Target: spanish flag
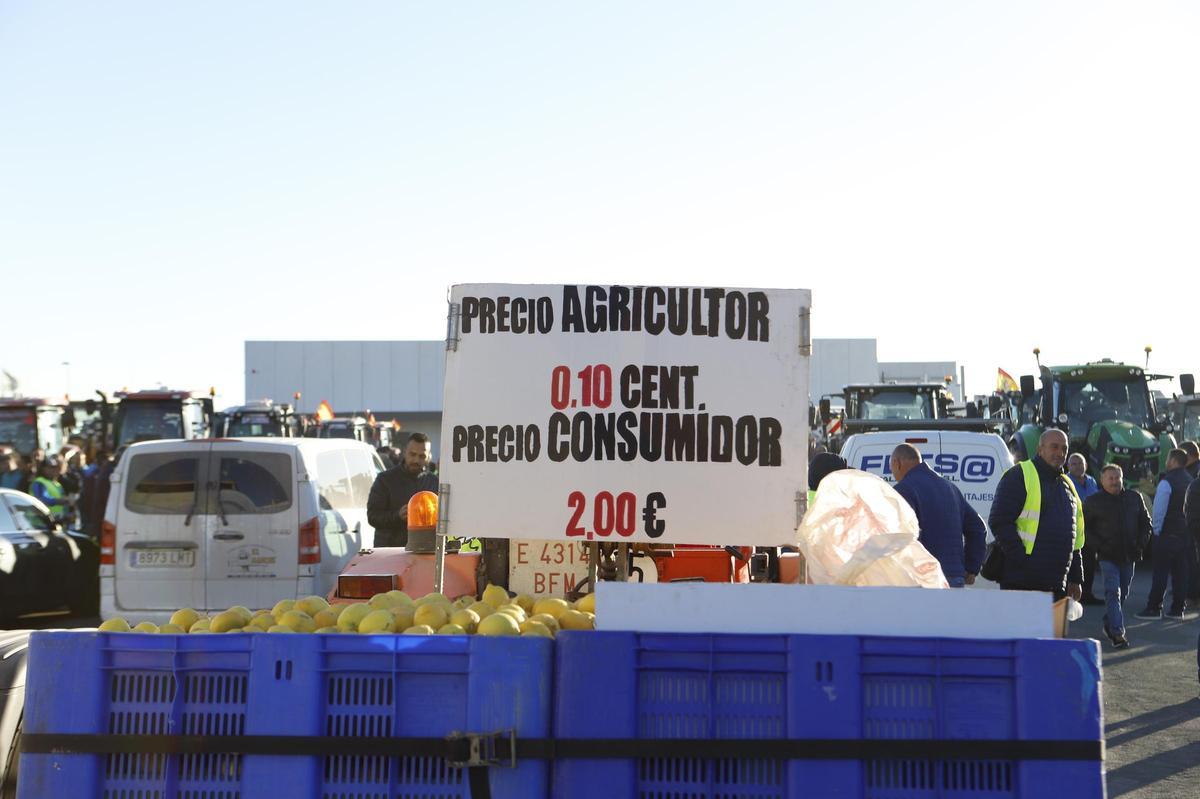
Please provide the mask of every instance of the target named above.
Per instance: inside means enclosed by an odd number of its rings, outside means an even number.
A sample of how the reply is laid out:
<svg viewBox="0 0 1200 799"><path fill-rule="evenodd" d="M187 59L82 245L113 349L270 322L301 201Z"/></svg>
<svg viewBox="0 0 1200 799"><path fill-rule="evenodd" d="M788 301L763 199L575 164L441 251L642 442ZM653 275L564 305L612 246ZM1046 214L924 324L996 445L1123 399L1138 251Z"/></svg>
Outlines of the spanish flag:
<svg viewBox="0 0 1200 799"><path fill-rule="evenodd" d="M1014 380L1012 376L1002 369L998 368L996 390L999 392L1015 392L1020 390L1019 384Z"/></svg>
<svg viewBox="0 0 1200 799"><path fill-rule="evenodd" d="M322 400L316 410L316 417L319 422L323 422L328 421L334 418L334 412L331 406L326 400Z"/></svg>

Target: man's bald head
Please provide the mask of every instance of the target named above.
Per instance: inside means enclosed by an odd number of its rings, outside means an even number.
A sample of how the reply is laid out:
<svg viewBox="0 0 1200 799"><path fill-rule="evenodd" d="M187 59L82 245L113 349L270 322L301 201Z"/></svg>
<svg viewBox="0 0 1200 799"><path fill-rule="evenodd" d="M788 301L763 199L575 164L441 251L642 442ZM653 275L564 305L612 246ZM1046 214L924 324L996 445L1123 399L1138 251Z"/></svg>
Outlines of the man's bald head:
<svg viewBox="0 0 1200 799"><path fill-rule="evenodd" d="M1066 435L1063 431L1056 429L1047 429L1040 437L1036 454L1049 465L1056 469L1062 469L1066 461L1068 453L1068 440Z"/></svg>
<svg viewBox="0 0 1200 799"><path fill-rule="evenodd" d="M897 481L903 480L905 476L911 469L922 462L922 457L918 450L910 444L902 443L894 448L891 457L891 470Z"/></svg>

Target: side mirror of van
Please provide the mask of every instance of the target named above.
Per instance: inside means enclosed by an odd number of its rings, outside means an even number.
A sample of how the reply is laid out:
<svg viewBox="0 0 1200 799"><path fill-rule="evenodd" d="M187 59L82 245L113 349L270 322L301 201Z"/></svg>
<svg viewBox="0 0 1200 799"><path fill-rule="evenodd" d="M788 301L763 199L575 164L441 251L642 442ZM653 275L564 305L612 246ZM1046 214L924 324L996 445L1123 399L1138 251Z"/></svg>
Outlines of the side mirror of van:
<svg viewBox="0 0 1200 799"><path fill-rule="evenodd" d="M988 399L988 404L989 414L994 415L998 413L1002 409L1004 404L1002 398L991 394Z"/></svg>
<svg viewBox="0 0 1200 799"><path fill-rule="evenodd" d="M1195 379L1193 374L1187 373L1189 374L1181 374L1179 378L1182 394L1187 395L1195 394Z"/></svg>
<svg viewBox="0 0 1200 799"><path fill-rule="evenodd" d="M829 398L823 398L819 401L820 417L823 423L828 424L831 418L831 404Z"/></svg>
<svg viewBox="0 0 1200 799"><path fill-rule="evenodd" d="M1020 379L1020 389L1023 398L1027 400L1034 394L1035 388L1034 377L1031 375L1022 375Z"/></svg>

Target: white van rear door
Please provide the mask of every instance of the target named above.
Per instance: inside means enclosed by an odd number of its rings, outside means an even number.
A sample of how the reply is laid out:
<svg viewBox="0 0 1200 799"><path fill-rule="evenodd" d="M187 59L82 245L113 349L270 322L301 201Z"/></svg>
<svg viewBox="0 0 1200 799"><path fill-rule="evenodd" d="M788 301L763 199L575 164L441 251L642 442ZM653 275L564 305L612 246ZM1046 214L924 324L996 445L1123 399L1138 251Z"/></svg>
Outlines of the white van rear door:
<svg viewBox="0 0 1200 799"><path fill-rule="evenodd" d="M297 473L294 452L288 448L258 447L252 442L218 442L213 445L209 473L212 513L207 519L206 561L207 565L206 607L219 609L241 604L251 609L269 608L281 599L296 597L298 571L298 504L296 494Z"/></svg>
<svg viewBox="0 0 1200 799"><path fill-rule="evenodd" d="M118 607L131 610L172 610L186 607L201 608L205 605L204 562L206 483L210 445L200 442L168 450L154 449L143 453L135 449L125 454L124 475L114 486L118 495L115 549L115 597Z"/></svg>
<svg viewBox="0 0 1200 799"><path fill-rule="evenodd" d="M1014 463L1002 439L995 435L960 432L943 432L942 437L942 468L936 471L953 480L967 501L979 514L986 525L1000 477Z"/></svg>

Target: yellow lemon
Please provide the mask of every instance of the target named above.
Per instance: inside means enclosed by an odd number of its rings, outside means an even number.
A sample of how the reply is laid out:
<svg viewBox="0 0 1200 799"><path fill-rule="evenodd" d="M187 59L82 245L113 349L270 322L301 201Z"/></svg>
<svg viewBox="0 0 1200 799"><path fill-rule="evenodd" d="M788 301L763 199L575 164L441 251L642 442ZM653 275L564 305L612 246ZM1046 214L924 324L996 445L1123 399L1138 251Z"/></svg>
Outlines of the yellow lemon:
<svg viewBox="0 0 1200 799"><path fill-rule="evenodd" d="M321 611L326 610L329 606L328 602L322 597L314 595L310 595L298 600L293 607L294 610L302 611L315 619L317 613Z"/></svg>
<svg viewBox="0 0 1200 799"><path fill-rule="evenodd" d="M322 627L315 630L315 633L320 634L337 634L341 632L339 628L335 626L325 626L327 627Z"/></svg>
<svg viewBox="0 0 1200 799"><path fill-rule="evenodd" d="M213 633L223 633L242 629L249 619L243 616L237 610L231 609L222 612L213 617L210 622L209 631Z"/></svg>
<svg viewBox="0 0 1200 799"><path fill-rule="evenodd" d="M196 633L206 633L210 632L211 619L206 618L200 618L190 627L188 629L189 634Z"/></svg>
<svg viewBox="0 0 1200 799"><path fill-rule="evenodd" d="M467 633L474 633L480 620L479 615L472 610L468 609L461 609L454 612L451 616L449 622L460 627Z"/></svg>
<svg viewBox="0 0 1200 799"><path fill-rule="evenodd" d="M473 595L464 595L455 600L452 604L457 609L466 609L472 606L476 601Z"/></svg>
<svg viewBox="0 0 1200 799"><path fill-rule="evenodd" d="M107 632L127 632L131 631L130 625L123 617L114 617L103 622L98 629Z"/></svg>
<svg viewBox="0 0 1200 799"><path fill-rule="evenodd" d="M271 610L271 615L276 618L280 617L285 613L293 609L296 600L288 599L284 599L276 603Z"/></svg>
<svg viewBox="0 0 1200 799"><path fill-rule="evenodd" d="M569 610L558 618L561 628L565 630L589 630L594 629L594 623L587 615L577 610Z"/></svg>
<svg viewBox="0 0 1200 799"><path fill-rule="evenodd" d="M481 600L496 608L510 602L510 598L508 593L504 588L490 584L483 591Z"/></svg>
<svg viewBox="0 0 1200 799"><path fill-rule="evenodd" d="M496 609L496 613L504 613L510 615L519 623L527 619L527 615L521 607L515 604L507 604Z"/></svg>
<svg viewBox="0 0 1200 799"><path fill-rule="evenodd" d="M278 621L279 624L288 627L298 633L310 633L315 631L316 625L313 618L303 611L294 609L284 614Z"/></svg>
<svg viewBox="0 0 1200 799"><path fill-rule="evenodd" d="M543 598L536 601L534 608L534 614L545 613L554 617L558 618L571 609L565 600L558 598Z"/></svg>
<svg viewBox="0 0 1200 799"><path fill-rule="evenodd" d="M366 615L373 610L365 603L353 603L355 604L346 605L338 617L337 626L344 631L353 631L357 630L358 625Z"/></svg>
<svg viewBox="0 0 1200 799"><path fill-rule="evenodd" d="M149 621L144 621L139 623L132 628L132 632L151 633L159 633L159 626Z"/></svg>
<svg viewBox="0 0 1200 799"><path fill-rule="evenodd" d="M546 626L553 633L557 633L561 627L557 618L544 613L542 614L535 614L529 617L530 620L539 622Z"/></svg>
<svg viewBox="0 0 1200 799"><path fill-rule="evenodd" d="M526 613L528 615L532 614L534 605L536 600L532 596L525 594L518 594L511 602L520 606Z"/></svg>
<svg viewBox="0 0 1200 799"><path fill-rule="evenodd" d="M433 628L428 625L420 624L422 625L413 625L403 630L403 634L408 635L433 635L435 631Z"/></svg>
<svg viewBox="0 0 1200 799"><path fill-rule="evenodd" d="M160 634L186 634L186 630L180 626L175 624L169 623L162 625L157 629Z"/></svg>
<svg viewBox="0 0 1200 799"><path fill-rule="evenodd" d="M369 613L359 622L357 631L362 634L391 633L396 631L395 618L388 610L374 610Z"/></svg>
<svg viewBox="0 0 1200 799"><path fill-rule="evenodd" d="M314 624L318 630L322 628L336 626L338 621L338 614L328 608L319 611L312 617Z"/></svg>
<svg viewBox="0 0 1200 799"><path fill-rule="evenodd" d="M495 613L481 620L478 626L477 633L484 636L513 636L521 634L518 623L512 616L502 613Z"/></svg>
<svg viewBox="0 0 1200 799"><path fill-rule="evenodd" d="M187 631L201 617L199 613L191 608L182 608L173 613L168 623L176 625Z"/></svg>
<svg viewBox="0 0 1200 799"><path fill-rule="evenodd" d="M390 608L399 604L395 599L387 593L380 593L372 596L366 603L373 609L378 610L385 610Z"/></svg>
<svg viewBox="0 0 1200 799"><path fill-rule="evenodd" d="M519 625L522 635L537 636L542 637L553 638L554 634L548 627L540 622L528 620Z"/></svg>
<svg viewBox="0 0 1200 799"><path fill-rule="evenodd" d="M394 627L397 631L402 630L414 625L415 621L416 606L395 606L388 610L395 620Z"/></svg>
<svg viewBox="0 0 1200 799"><path fill-rule="evenodd" d="M448 623L449 615L441 604L436 604L435 603L418 606L414 615L414 625L426 625L435 630Z"/></svg>
<svg viewBox="0 0 1200 799"><path fill-rule="evenodd" d="M393 604L398 605L409 605L414 604L414 600L404 591L397 589L393 589L386 592L386 596L390 598Z"/></svg>
<svg viewBox="0 0 1200 799"><path fill-rule="evenodd" d="M253 612L245 606L237 605L228 609L242 617L244 623L249 621L253 616Z"/></svg>
<svg viewBox="0 0 1200 799"><path fill-rule="evenodd" d="M576 604L576 609L584 612L595 613L595 593L589 593L580 598Z"/></svg>
<svg viewBox="0 0 1200 799"><path fill-rule="evenodd" d="M480 619L483 619L495 612L495 607L488 603L483 601L477 601L470 605L468 609L476 613Z"/></svg>
<svg viewBox="0 0 1200 799"><path fill-rule="evenodd" d="M463 635L467 634L466 630L457 624L447 623L436 630L436 633L440 635Z"/></svg>
<svg viewBox="0 0 1200 799"><path fill-rule="evenodd" d="M277 622L272 615L268 614L266 615L253 618L241 629L247 632L265 632L270 626L274 626Z"/></svg>
<svg viewBox="0 0 1200 799"><path fill-rule="evenodd" d="M414 601L418 605L435 604L451 604L451 600L441 593L431 592Z"/></svg>
<svg viewBox="0 0 1200 799"><path fill-rule="evenodd" d="M291 634L296 632L292 628L281 624L276 624L268 628L266 632L269 633L284 633Z"/></svg>

